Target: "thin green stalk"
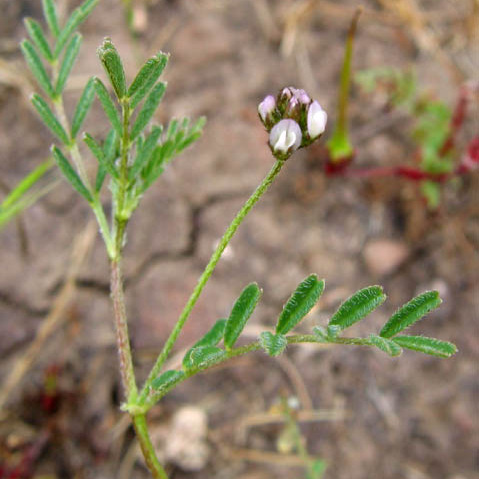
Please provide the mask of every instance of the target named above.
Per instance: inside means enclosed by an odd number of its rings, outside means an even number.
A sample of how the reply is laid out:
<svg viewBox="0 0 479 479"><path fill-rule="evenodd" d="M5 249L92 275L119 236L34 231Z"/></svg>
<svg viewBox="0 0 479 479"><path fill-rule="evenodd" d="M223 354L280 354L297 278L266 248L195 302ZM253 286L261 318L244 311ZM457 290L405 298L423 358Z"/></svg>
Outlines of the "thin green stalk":
<svg viewBox="0 0 479 479"><path fill-rule="evenodd" d="M354 40L358 21L362 11L362 7L358 7L352 20L346 42L343 63L340 80L340 85L338 97L338 118L332 135L327 143L332 161L342 161L350 157L353 153L353 148L349 139L347 114L348 112L349 94L351 79L351 69Z"/></svg>
<svg viewBox="0 0 479 479"><path fill-rule="evenodd" d="M143 414L131 415L137 437L144 457L147 465L154 479L168 479L166 472L160 463L156 456L153 445L149 436L145 415Z"/></svg>
<svg viewBox="0 0 479 479"><path fill-rule="evenodd" d="M6 209L11 206L16 202L50 170L55 164L55 163L52 157L50 157L44 161L18 183L14 189L7 195L1 204L0 207Z"/></svg>
<svg viewBox="0 0 479 479"><path fill-rule="evenodd" d="M140 396L140 405L146 398L151 381L156 378L174 345L202 291L212 274L223 252L235 233L241 223L252 208L261 197L267 190L284 165L284 161L277 160L268 174L240 210L229 226L212 255L193 292L190 297L181 314L178 321L166 342L159 356L146 381Z"/></svg>

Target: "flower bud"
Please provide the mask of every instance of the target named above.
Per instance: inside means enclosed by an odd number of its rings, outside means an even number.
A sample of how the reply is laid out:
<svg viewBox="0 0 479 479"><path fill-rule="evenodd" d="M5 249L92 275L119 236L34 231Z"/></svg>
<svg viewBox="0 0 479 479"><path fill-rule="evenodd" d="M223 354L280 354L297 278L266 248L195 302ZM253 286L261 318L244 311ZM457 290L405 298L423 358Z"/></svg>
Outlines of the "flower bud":
<svg viewBox="0 0 479 479"><path fill-rule="evenodd" d="M311 101L310 97L308 95L305 90L292 88L293 93L293 97L301 104L308 105Z"/></svg>
<svg viewBox="0 0 479 479"><path fill-rule="evenodd" d="M258 106L258 112L263 123L265 123L270 120L274 111L276 107L276 103L275 98L271 95L267 95L264 99Z"/></svg>
<svg viewBox="0 0 479 479"><path fill-rule="evenodd" d="M325 129L327 121L327 113L325 112L317 101L313 101L309 107L308 111L307 120L307 126L308 134L311 140L313 140L323 133Z"/></svg>
<svg viewBox="0 0 479 479"><path fill-rule="evenodd" d="M288 119L283 119L273 127L270 133L269 142L273 152L283 156L288 156L301 145L302 137L300 126L294 120Z"/></svg>

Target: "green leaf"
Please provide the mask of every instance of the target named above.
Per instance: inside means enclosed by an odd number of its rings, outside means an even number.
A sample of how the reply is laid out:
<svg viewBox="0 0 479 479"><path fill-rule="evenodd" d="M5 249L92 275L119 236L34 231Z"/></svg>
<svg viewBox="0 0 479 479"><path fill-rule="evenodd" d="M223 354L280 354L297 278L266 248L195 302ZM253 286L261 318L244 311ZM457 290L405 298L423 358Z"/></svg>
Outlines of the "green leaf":
<svg viewBox="0 0 479 479"><path fill-rule="evenodd" d="M212 346L200 346L192 349L190 356L189 364L191 369L196 368L205 368L217 362L226 356L226 351L220 348Z"/></svg>
<svg viewBox="0 0 479 479"><path fill-rule="evenodd" d="M104 168L113 178L117 179L119 178L119 174L115 167L113 163L106 158L102 149L94 139L92 136L87 133L84 133L83 140L89 148L98 161L102 168Z"/></svg>
<svg viewBox="0 0 479 479"><path fill-rule="evenodd" d="M79 52L82 40L82 36L78 33L76 33L69 42L62 60L57 81L55 88L55 92L58 97L61 94L64 88L69 75Z"/></svg>
<svg viewBox="0 0 479 479"><path fill-rule="evenodd" d="M194 347L207 346L216 346L223 338L227 321L226 319L218 319L213 326L200 340L195 343Z"/></svg>
<svg viewBox="0 0 479 479"><path fill-rule="evenodd" d="M199 347L210 346L215 346L223 339L225 327L227 320L225 319L219 319L207 333L188 350L183 359L183 366L185 369L189 369L192 367L191 358L191 354L194 349Z"/></svg>
<svg viewBox="0 0 479 479"><path fill-rule="evenodd" d="M411 336L406 335L394 337L392 341L404 348L443 358L449 358L457 352L456 346L452 343L432 338L420 336Z"/></svg>
<svg viewBox="0 0 479 479"><path fill-rule="evenodd" d="M176 155L200 137L202 133L202 128L205 123L205 118L201 117L191 128L189 131L178 131L175 139L167 138L161 141L161 145L156 148L149 163L142 169L143 184L141 192L143 192L147 190L161 174L164 170L165 165ZM178 140L180 133L182 139Z"/></svg>
<svg viewBox="0 0 479 479"><path fill-rule="evenodd" d="M139 113L132 128L131 133L131 140L135 139L144 129L147 125L153 116L162 98L166 88L166 83L160 82L153 88L151 92L148 96Z"/></svg>
<svg viewBox="0 0 479 479"><path fill-rule="evenodd" d="M128 89L128 96L131 98L130 105L133 110L142 100L157 81L164 69L168 61L169 55L162 52L160 52L154 57L149 59L143 66Z"/></svg>
<svg viewBox="0 0 479 479"><path fill-rule="evenodd" d="M27 191L16 201L6 207L2 203L0 206L0 230L17 215L19 214L27 208L35 203L53 189L57 183L56 179L51 179L43 186Z"/></svg>
<svg viewBox="0 0 479 479"><path fill-rule="evenodd" d="M341 331L340 327L336 325L329 325L325 328L320 326L315 326L313 329L313 334L318 342L326 343L335 341L338 335Z"/></svg>
<svg viewBox="0 0 479 479"><path fill-rule="evenodd" d="M417 296L397 310L384 326L380 332L380 337L390 338L394 336L398 333L407 328L419 320L431 311L439 306L442 302L437 291L428 291Z"/></svg>
<svg viewBox="0 0 479 479"><path fill-rule="evenodd" d="M43 32L41 25L35 20L31 18L25 18L24 22L29 35L37 48L44 58L50 61L53 59L52 53L50 47L46 38Z"/></svg>
<svg viewBox="0 0 479 479"><path fill-rule="evenodd" d="M115 160L117 152L118 140L117 132L113 129L111 129L108 134L103 144L103 152L107 160L111 162Z"/></svg>
<svg viewBox="0 0 479 479"><path fill-rule="evenodd" d="M105 86L102 81L98 78L94 78L94 87L97 95L107 116L116 132L121 138L122 132L122 126L119 114Z"/></svg>
<svg viewBox="0 0 479 479"><path fill-rule="evenodd" d="M98 194L99 193L102 187L107 174L107 170L100 164L98 166L97 173L95 181L95 190Z"/></svg>
<svg viewBox="0 0 479 479"><path fill-rule="evenodd" d="M71 134L72 138L76 137L91 106L93 102L94 98L95 89L94 88L94 82L93 78L90 78L87 83L84 89L76 107L73 117L71 129Z"/></svg>
<svg viewBox="0 0 479 479"><path fill-rule="evenodd" d="M98 50L98 54L101 62L105 70L109 77L118 99L120 100L124 98L126 94L126 81L125 74L122 62L117 50L109 38L105 38L102 45Z"/></svg>
<svg viewBox="0 0 479 479"><path fill-rule="evenodd" d="M262 332L260 335L260 344L267 354L273 357L279 356L285 349L288 343L285 336L281 334L273 334L270 332Z"/></svg>
<svg viewBox="0 0 479 479"><path fill-rule="evenodd" d="M371 286L355 292L352 296L342 303L336 312L329 321L329 326L337 325L343 330L349 327L369 314L385 301L386 296L380 286Z"/></svg>
<svg viewBox="0 0 479 479"><path fill-rule="evenodd" d="M55 1L53 0L42 0L43 12L46 21L53 36L56 37L58 36L60 31L58 23L58 18Z"/></svg>
<svg viewBox="0 0 479 479"><path fill-rule="evenodd" d="M95 7L100 0L86 0L85 2L74 10L68 20L65 26L58 35L57 41L54 53L54 57L57 58L67 42L70 37L77 28L88 16Z"/></svg>
<svg viewBox="0 0 479 479"><path fill-rule="evenodd" d="M321 282L314 273L300 283L285 305L279 317L276 329L276 333L285 334L294 328L309 312L317 302L323 292L325 283L322 279Z"/></svg>
<svg viewBox="0 0 479 479"><path fill-rule="evenodd" d="M338 336L342 329L341 328L339 325L333 325L329 324L326 329L327 335L330 340L335 340Z"/></svg>
<svg viewBox="0 0 479 479"><path fill-rule="evenodd" d="M231 349L235 343L245 326L247 321L251 316L261 296L262 292L256 283L252 283L245 287L233 306L225 327L224 342L226 349Z"/></svg>
<svg viewBox="0 0 479 479"><path fill-rule="evenodd" d="M105 158L105 161L113 165L114 165L117 154L118 141L118 137L115 130L111 129L108 134L103 144L103 154ZM99 163L95 184L95 189L98 193L101 189L107 173L107 170Z"/></svg>
<svg viewBox="0 0 479 479"><path fill-rule="evenodd" d="M132 181L140 172L143 167L150 159L157 145L160 136L162 132L162 127L155 126L150 133L146 139L138 153L132 166L129 172L129 180Z"/></svg>
<svg viewBox="0 0 479 479"><path fill-rule="evenodd" d="M37 94L32 94L31 101L36 110L47 127L66 145L70 144L70 140L67 134L51 110L49 106L44 99Z"/></svg>
<svg viewBox="0 0 479 479"><path fill-rule="evenodd" d="M84 197L89 203L93 202L93 199L89 191L85 186L78 175L74 170L66 158L58 147L52 146L52 151L55 161L66 178L70 183L74 189Z"/></svg>
<svg viewBox="0 0 479 479"><path fill-rule="evenodd" d="M19 182L14 189L9 192L0 205L0 209L5 209L11 206L16 202L42 178L54 165L52 158L50 157L39 165Z"/></svg>
<svg viewBox="0 0 479 479"><path fill-rule="evenodd" d="M28 40L23 40L21 43L21 49L27 63L31 71L38 83L45 92L49 97L54 97L54 91L50 81L50 79L39 56L38 55L33 46Z"/></svg>
<svg viewBox="0 0 479 479"><path fill-rule="evenodd" d="M315 326L314 328L313 326L313 334L318 341L324 343L325 343L329 342L330 338L327 331L324 327L319 326Z"/></svg>
<svg viewBox="0 0 479 479"><path fill-rule="evenodd" d="M174 385L180 381L185 377L185 373L183 371L173 370L168 370L162 374L152 381L151 387L157 391L162 392L169 389Z"/></svg>
<svg viewBox="0 0 479 479"><path fill-rule="evenodd" d="M372 334L369 338L370 343L390 356L394 357L395 356L399 356L402 352L401 347L397 345L394 341Z"/></svg>

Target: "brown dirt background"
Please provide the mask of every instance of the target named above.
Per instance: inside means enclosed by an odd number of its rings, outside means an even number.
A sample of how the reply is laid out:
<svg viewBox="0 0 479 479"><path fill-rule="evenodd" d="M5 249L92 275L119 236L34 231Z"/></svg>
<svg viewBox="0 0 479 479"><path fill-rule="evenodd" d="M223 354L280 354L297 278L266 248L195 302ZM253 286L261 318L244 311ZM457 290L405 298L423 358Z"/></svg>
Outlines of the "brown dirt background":
<svg viewBox="0 0 479 479"><path fill-rule="evenodd" d="M150 413L150 424L160 443L176 409L191 404L207 414L209 457L202 470L186 472L171 462L169 470L173 479L228 479L303 478L304 471L275 456L281 424L242 427L252 415L268 415L282 397L296 397L322 411L342 411L342 418L300 424L310 452L327 460L326 479L478 479L478 275L479 219L477 174L447 188L441 211L429 215L412 184L390 179L369 181L323 178L316 152L301 151L291 159L274 186L241 227L193 313L178 346L186 347L218 318L225 316L244 284L256 280L265 292L248 332L273 325L283 303L299 281L312 272L326 279L327 288L318 308L301 327L305 330L326 319L343 299L360 287L381 283L390 297L382 308L353 330L366 335L378 328L398 306L422 290L439 288L445 304L412 331L456 342L460 353L446 361L408 352L398 359L389 359L379 352L354 348L291 347L281 362L257 353L197 377L180 386ZM135 43L128 34L120 0L104 0L83 27L84 43L67 95L69 106L90 74L103 74L94 52L104 36L111 36L123 56L130 79L138 62L159 49L172 53L165 76L170 86L157 118L207 115L208 121L203 138L177 159L144 199L129 228L125 258L126 292L134 354L140 377L144 377L194 285L216 242L235 212L272 165L266 135L256 116L256 104L268 93L290 84L306 88L330 113L331 128L345 35L356 1L319 1L307 19L299 22L290 54L281 53L288 31L284 20L289 12L308 2L252 0L192 0L136 2L146 23ZM0 415L0 463L13 464L34 444L41 448L33 468L35 478L148 478L135 450L133 434L119 409L121 398L108 289L108 268L102 243L98 236L79 276L64 320L49 340ZM91 215L82 200L63 182L22 216L29 249L23 254L16 225L11 223L0 235L0 382L23 355L64 284L74 239L84 231ZM365 1L355 48L354 69L386 65L415 68L421 85L453 105L461 79L477 78L479 54L477 1L415 1L428 25L421 27L399 15L387 2ZM41 17L40 0L0 0L0 178L11 187L46 156L52 139L28 106L29 85L17 45L25 34L21 19L26 15ZM406 119L384 110L381 96L365 97L355 87L352 94L351 131L358 147L358 164L396 164L413 155ZM369 246L382 264L377 239L393 244L407 254L386 274L377 273L364 253ZM46 414L40 400L45 394L44 375L51 368L59 368L55 412ZM101 136L108 128L96 103L85 128ZM424 50L420 37L433 34L443 53ZM479 124L476 103L466 133L477 132Z"/></svg>

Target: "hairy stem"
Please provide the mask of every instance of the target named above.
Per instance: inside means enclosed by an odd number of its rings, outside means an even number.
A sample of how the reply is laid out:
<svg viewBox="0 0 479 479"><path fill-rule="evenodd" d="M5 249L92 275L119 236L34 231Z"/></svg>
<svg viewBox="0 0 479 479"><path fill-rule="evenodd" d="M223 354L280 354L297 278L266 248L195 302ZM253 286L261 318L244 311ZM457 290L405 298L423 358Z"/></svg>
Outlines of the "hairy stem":
<svg viewBox="0 0 479 479"><path fill-rule="evenodd" d="M189 378L199 373L207 370L230 359L242 356L248 353L261 350L262 348L260 342L257 340L240 347L234 348L228 351L216 360L204 366L196 367L186 371L184 375L173 384L159 391L155 391L148 387L143 401L143 396L132 408L132 412L137 411L145 412L177 386ZM371 346L371 342L366 338L343 338L343 337L331 339L326 343L321 341L313 334L295 334L286 337L287 342L291 345L305 343L328 344L328 345L339 344L361 346Z"/></svg>
<svg viewBox="0 0 479 479"><path fill-rule="evenodd" d="M114 310L117 341L120 363L120 369L124 391L128 402L135 400L137 395L137 388L135 378L129 337L125 304L123 290L120 261L111 261L111 294Z"/></svg>
<svg viewBox="0 0 479 479"><path fill-rule="evenodd" d="M284 161L277 160L268 174L240 210L227 229L212 255L195 288L183 310L174 328L166 342L159 356L146 381L140 396L140 405L145 401L151 381L158 375L162 367L174 345L202 291L212 274L222 254L241 223L252 208L269 187L284 165Z"/></svg>
<svg viewBox="0 0 479 479"><path fill-rule="evenodd" d="M143 413L131 416L140 447L148 468L152 474L154 479L169 479L164 469L157 458L148 431L145 415Z"/></svg>

